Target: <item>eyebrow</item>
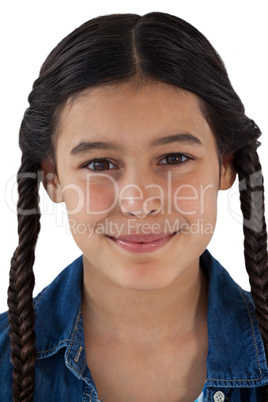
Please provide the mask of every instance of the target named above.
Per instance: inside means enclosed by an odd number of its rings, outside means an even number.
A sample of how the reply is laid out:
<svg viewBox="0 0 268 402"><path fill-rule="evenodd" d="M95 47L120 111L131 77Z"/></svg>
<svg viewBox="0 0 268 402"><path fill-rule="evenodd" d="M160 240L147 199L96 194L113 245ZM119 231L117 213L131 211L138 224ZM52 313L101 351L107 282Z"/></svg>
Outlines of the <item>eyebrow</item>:
<svg viewBox="0 0 268 402"><path fill-rule="evenodd" d="M70 155L78 155L87 152L91 150L97 150L101 149L104 150L108 150L123 151L122 147L117 144L109 142L97 141L92 142L86 141L82 141L71 150ZM177 142L185 144L198 145L198 146L203 145L200 140L200 139L189 133L183 133L181 134L177 134L159 138L152 141L152 142L148 145L154 147L162 145L169 144Z"/></svg>

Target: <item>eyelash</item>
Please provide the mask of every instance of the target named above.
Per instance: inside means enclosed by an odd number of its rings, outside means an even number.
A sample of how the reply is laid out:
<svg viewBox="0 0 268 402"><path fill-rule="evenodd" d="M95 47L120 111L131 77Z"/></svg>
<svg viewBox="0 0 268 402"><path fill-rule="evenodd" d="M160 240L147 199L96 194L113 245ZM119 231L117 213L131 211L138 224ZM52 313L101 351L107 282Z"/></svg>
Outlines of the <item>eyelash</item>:
<svg viewBox="0 0 268 402"><path fill-rule="evenodd" d="M186 164L192 160L195 158L193 158L181 153L171 153L166 155L160 160L166 159L171 156L171 157L180 158L185 158L187 159L182 162L172 164L164 163L160 163L160 165L164 165L168 166L179 167ZM95 170L93 169L88 167L91 163L100 162L108 162L114 165L108 158L97 158L99 159L94 159L88 162L81 167L84 168L91 170L94 173L103 172L109 170L113 170L111 169L105 169Z"/></svg>

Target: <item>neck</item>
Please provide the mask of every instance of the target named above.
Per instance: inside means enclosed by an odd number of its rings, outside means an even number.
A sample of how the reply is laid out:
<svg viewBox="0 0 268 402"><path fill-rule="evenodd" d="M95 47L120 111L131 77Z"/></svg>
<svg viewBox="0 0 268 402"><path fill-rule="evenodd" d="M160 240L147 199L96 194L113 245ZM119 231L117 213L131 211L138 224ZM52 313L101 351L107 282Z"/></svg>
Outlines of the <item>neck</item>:
<svg viewBox="0 0 268 402"><path fill-rule="evenodd" d="M162 344L186 337L190 334L197 333L200 327L207 319L207 278L199 266L199 261L183 273L168 287L156 290L144 291L125 289L108 280L92 269L84 262L84 278L82 304L82 313L86 336L90 334L104 340L117 342L121 344L146 345Z"/></svg>

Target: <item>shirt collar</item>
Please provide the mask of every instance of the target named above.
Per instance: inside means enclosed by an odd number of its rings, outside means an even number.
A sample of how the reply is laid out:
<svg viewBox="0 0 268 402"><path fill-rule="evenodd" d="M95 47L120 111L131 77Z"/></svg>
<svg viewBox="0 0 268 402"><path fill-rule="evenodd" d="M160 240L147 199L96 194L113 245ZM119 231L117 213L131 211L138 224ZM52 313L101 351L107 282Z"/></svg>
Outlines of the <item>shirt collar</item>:
<svg viewBox="0 0 268 402"><path fill-rule="evenodd" d="M263 342L254 313L255 308L249 292L244 291L230 276L217 260L206 250L202 255L200 259L200 264L203 270L208 274L209 280L208 309L208 321L209 347L207 361L207 386L222 387L259 387L268 384L268 371Z"/></svg>
<svg viewBox="0 0 268 402"><path fill-rule="evenodd" d="M81 308L81 293L83 274L83 261L82 255L75 260L57 276L55 280L38 295L35 300L35 309L36 323L35 325L36 339L37 359L48 357L54 354L60 349L68 345L71 339L73 328Z"/></svg>
<svg viewBox="0 0 268 402"><path fill-rule="evenodd" d="M200 258L200 266L208 276L209 280L208 309L208 324L209 346L207 361L207 386L220 387L258 387L268 384L268 370L263 343L254 313L254 306L249 292L242 290L239 285L235 283L228 273L215 258L214 259L207 249ZM81 305L81 291L83 275L83 260L81 255L64 270L59 275L52 283L39 294L35 300L36 322L35 330L36 334L37 359L46 358L54 354L63 347L69 347L75 334L79 333L79 337L84 336L82 322L80 315ZM77 331L77 320L79 320L81 329Z"/></svg>

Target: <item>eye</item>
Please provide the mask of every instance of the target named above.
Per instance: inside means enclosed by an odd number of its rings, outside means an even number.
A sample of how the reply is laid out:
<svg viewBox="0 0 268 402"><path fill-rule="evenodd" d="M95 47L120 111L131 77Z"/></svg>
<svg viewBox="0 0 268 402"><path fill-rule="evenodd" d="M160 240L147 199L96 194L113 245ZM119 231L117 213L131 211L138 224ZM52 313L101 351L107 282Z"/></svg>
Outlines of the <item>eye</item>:
<svg viewBox="0 0 268 402"><path fill-rule="evenodd" d="M180 153L173 153L165 156L161 161L166 160L166 163L161 162L158 164L171 165L181 165L186 163L190 161L192 158Z"/></svg>
<svg viewBox="0 0 268 402"><path fill-rule="evenodd" d="M112 165L112 169L115 168L116 168L114 164L107 159L103 158L104 159L96 159L89 162L83 166L89 169L93 172L100 172L108 170L111 170L110 166Z"/></svg>

